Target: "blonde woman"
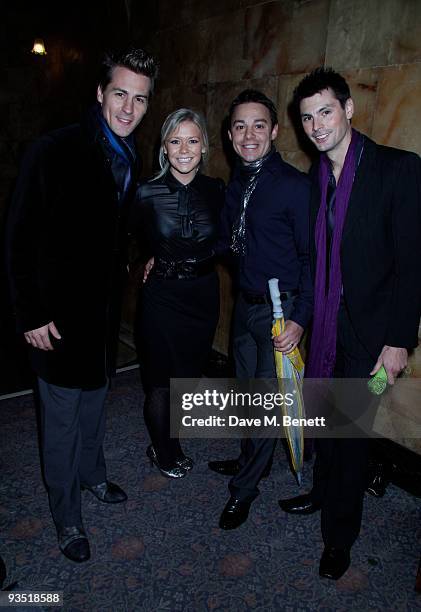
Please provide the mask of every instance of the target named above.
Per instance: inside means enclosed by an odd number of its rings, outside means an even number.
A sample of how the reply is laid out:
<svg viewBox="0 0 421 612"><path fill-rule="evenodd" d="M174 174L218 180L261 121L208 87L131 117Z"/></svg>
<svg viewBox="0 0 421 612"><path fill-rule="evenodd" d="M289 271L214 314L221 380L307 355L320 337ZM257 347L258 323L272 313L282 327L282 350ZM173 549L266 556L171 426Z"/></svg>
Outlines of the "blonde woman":
<svg viewBox="0 0 421 612"><path fill-rule="evenodd" d="M141 370L145 392L144 417L151 441L146 454L164 475L171 478L184 477L193 466L193 461L184 455L178 439L170 438L169 395L170 378L200 378L210 350L219 316L219 284L214 261L214 245L216 241L219 215L224 199L224 185L221 180L207 177L199 171L208 153L208 139L204 118L193 110L182 108L170 114L162 126L159 159L161 170L155 178L140 185L136 205L139 232L148 243L148 254L153 257L153 265L143 288L138 310L137 331Z"/></svg>

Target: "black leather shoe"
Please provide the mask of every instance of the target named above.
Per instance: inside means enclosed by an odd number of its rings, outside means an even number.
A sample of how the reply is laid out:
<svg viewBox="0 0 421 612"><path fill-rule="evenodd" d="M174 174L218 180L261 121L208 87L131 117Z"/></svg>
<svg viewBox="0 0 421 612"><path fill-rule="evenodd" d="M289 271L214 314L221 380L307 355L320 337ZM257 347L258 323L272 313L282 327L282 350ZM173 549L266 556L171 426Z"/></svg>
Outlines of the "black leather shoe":
<svg viewBox="0 0 421 612"><path fill-rule="evenodd" d="M381 463L377 461L371 461L369 465L369 474L368 483L366 489L368 493L376 497L383 497L386 491L386 489L390 481L390 468Z"/></svg>
<svg viewBox="0 0 421 612"><path fill-rule="evenodd" d="M90 559L90 549L88 540L84 531L75 526L63 528L59 533L58 538L59 547L62 553L69 559L74 562L81 563Z"/></svg>
<svg viewBox="0 0 421 612"><path fill-rule="evenodd" d="M162 475L168 478L180 478L185 477L190 468L184 467L180 464L180 460L176 461L174 467L164 468L159 464L157 456L154 447L151 445L149 445L146 450L146 454L150 461L151 465L155 465L159 470ZM185 457L186 461L190 458Z"/></svg>
<svg viewBox="0 0 421 612"><path fill-rule="evenodd" d="M226 460L222 461L212 461L208 462L208 467L213 471L221 475L230 476L234 476L238 474L240 470L240 465L238 460ZM269 476L271 466L266 467L262 475L262 478L265 478Z"/></svg>
<svg viewBox="0 0 421 612"><path fill-rule="evenodd" d="M220 517L219 526L221 529L228 530L234 529L238 527L247 520L251 503L248 501L242 501L233 497L230 497Z"/></svg>
<svg viewBox="0 0 421 612"><path fill-rule="evenodd" d="M239 473L240 467L238 460L226 460L224 461L210 461L208 464L209 469L219 474L229 476L233 476Z"/></svg>
<svg viewBox="0 0 421 612"><path fill-rule="evenodd" d="M326 546L324 550L320 561L319 572L320 576L334 580L338 580L348 570L350 563L350 549L339 549Z"/></svg>
<svg viewBox="0 0 421 612"><path fill-rule="evenodd" d="M81 488L83 490L87 490L94 494L97 499L105 503L119 503L123 502L127 500L127 496L125 492L117 485L109 481L105 481L105 482L90 486L86 485L82 485Z"/></svg>
<svg viewBox="0 0 421 612"><path fill-rule="evenodd" d="M180 457L176 459L176 465L184 469L184 470L189 471L193 468L194 464L194 462L190 457L183 455L185 456Z"/></svg>
<svg viewBox="0 0 421 612"><path fill-rule="evenodd" d="M291 514L302 515L308 515L320 510L320 506L313 503L312 499L310 494L306 494L298 496L292 498L283 500L279 500L278 502L282 510L286 512Z"/></svg>

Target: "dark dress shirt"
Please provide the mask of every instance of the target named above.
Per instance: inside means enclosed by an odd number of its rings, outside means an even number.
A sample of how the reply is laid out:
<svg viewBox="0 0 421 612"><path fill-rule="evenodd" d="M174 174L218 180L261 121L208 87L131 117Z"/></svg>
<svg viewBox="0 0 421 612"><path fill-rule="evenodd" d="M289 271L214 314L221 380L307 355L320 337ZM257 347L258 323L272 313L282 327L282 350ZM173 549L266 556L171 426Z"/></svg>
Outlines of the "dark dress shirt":
<svg viewBox="0 0 421 612"><path fill-rule="evenodd" d="M280 291L299 291L290 319L306 328L312 315L313 290L309 265L309 209L310 183L307 176L283 161L279 153L274 152L264 164L260 172L256 187L250 199L246 213L246 254L237 257L238 287L240 291L261 295L266 295L268 291L268 280L274 277L278 278ZM229 249L231 242L232 228L241 211L244 182L238 168L227 188L225 206L222 214L220 236L217 249L221 253Z"/></svg>

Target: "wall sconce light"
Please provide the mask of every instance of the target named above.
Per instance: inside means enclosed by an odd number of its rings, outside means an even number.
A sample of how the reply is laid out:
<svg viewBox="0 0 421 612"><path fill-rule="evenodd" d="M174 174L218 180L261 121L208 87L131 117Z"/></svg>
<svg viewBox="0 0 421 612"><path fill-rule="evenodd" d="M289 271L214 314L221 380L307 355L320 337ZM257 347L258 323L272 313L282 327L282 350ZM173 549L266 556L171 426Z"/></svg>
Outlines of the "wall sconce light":
<svg viewBox="0 0 421 612"><path fill-rule="evenodd" d="M47 53L45 49L45 47L43 39L38 38L36 39L35 39L31 53L39 55L46 55Z"/></svg>

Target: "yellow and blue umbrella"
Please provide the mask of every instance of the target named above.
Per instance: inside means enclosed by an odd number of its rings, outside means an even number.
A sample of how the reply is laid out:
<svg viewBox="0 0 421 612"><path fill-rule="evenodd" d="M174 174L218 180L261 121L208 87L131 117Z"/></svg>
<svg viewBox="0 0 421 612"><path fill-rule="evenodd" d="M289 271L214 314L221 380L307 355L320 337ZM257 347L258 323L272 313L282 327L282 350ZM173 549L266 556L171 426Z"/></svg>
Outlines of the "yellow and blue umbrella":
<svg viewBox="0 0 421 612"><path fill-rule="evenodd" d="M283 402L281 408L283 416L289 416L293 418L304 418L303 386L304 370L304 363L297 347L288 354L284 354L274 349L275 364L279 390L284 395L292 390L294 397L294 401L289 407ZM283 427L289 448L292 466L296 476L298 484L301 485L304 449L304 439L302 425ZM273 317L272 336L277 336L285 330L285 322L277 278L273 278L268 281L273 308Z"/></svg>

